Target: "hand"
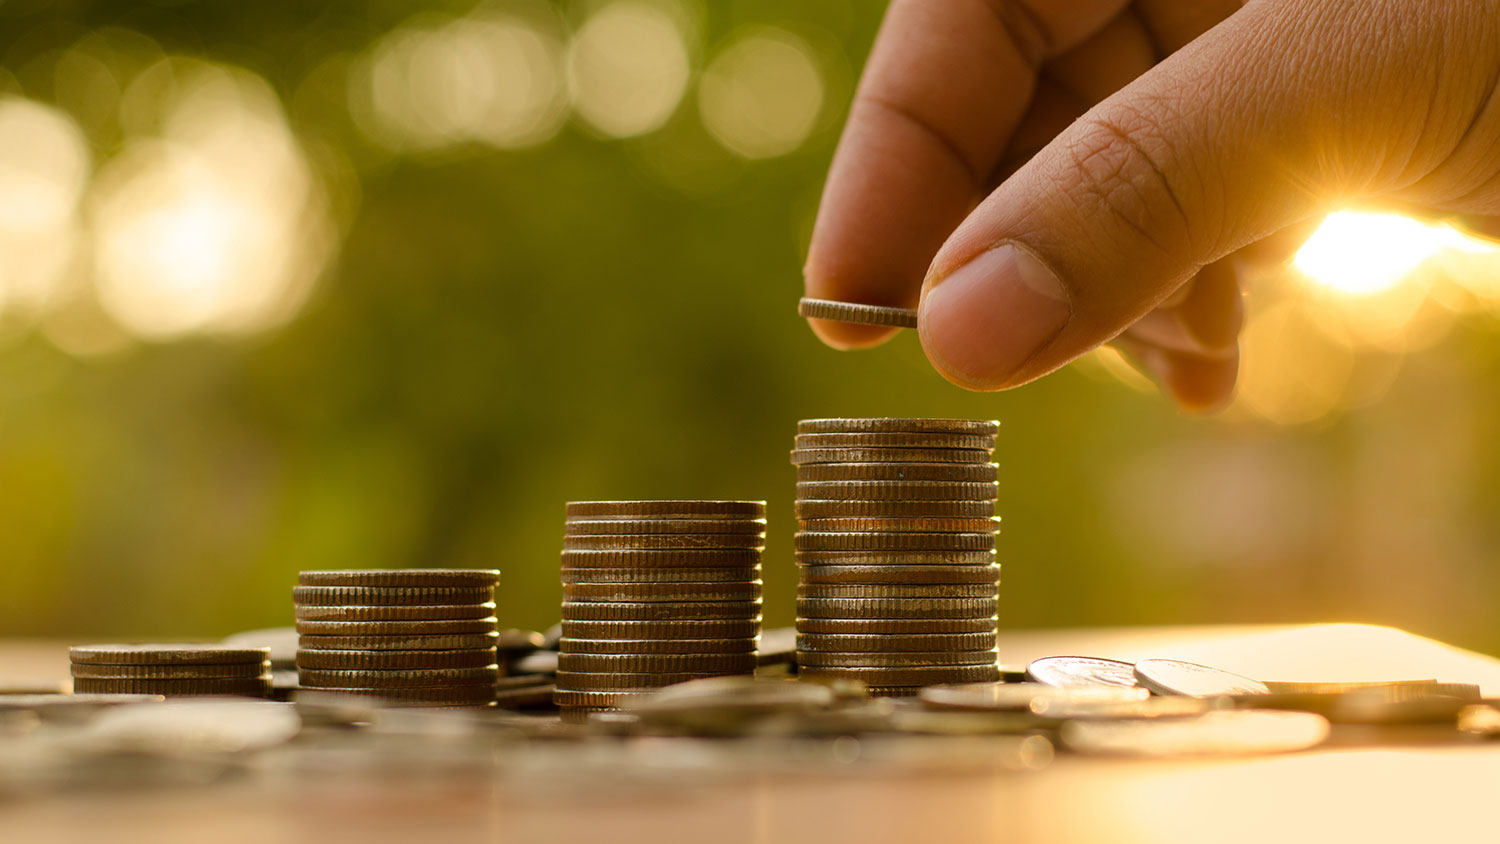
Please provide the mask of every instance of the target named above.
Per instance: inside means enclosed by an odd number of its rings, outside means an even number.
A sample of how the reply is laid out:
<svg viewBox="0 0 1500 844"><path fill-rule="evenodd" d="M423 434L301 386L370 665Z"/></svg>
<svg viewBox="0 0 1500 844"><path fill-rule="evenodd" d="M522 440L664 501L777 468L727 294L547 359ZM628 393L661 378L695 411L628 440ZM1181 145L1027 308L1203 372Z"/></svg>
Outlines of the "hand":
<svg viewBox="0 0 1500 844"><path fill-rule="evenodd" d="M953 382L979 391L1010 388L1047 374L1105 341L1121 346L1186 409L1210 409L1229 401L1236 376L1241 309L1235 268L1248 259L1288 255L1320 214L1340 204L1381 205L1457 219L1483 234L1500 228L1500 0L1257 0L1242 7L1230 0L893 0L866 68L829 175L805 268L807 296L920 308L919 333L931 363ZM813 320L813 329L830 345L847 349L882 343L891 330Z"/></svg>

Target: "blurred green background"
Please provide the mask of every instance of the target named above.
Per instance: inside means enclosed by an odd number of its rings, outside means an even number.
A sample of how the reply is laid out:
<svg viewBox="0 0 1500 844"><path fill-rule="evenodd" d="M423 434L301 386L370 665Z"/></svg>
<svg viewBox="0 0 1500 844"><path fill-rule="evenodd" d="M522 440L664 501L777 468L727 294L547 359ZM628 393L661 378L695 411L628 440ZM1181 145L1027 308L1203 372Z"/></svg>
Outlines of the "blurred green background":
<svg viewBox="0 0 1500 844"><path fill-rule="evenodd" d="M1107 351L1015 393L969 395L932 373L911 333L875 351L842 354L819 345L795 313L801 265L824 173L882 7L854 0L633 0L409 4L15 2L0 7L0 635L102 639L205 637L291 622L290 586L301 568L498 566L501 626L542 628L557 620L562 503L573 498L758 497L770 501L766 623L793 621L791 446L797 418L834 415L929 415L1000 418L1002 627L1339 620L1393 624L1483 650L1500 651L1495 562L1500 474L1500 352L1493 255L1449 232L1394 218L1337 216L1294 266L1251 287L1244 395L1221 417L1182 418Z"/></svg>

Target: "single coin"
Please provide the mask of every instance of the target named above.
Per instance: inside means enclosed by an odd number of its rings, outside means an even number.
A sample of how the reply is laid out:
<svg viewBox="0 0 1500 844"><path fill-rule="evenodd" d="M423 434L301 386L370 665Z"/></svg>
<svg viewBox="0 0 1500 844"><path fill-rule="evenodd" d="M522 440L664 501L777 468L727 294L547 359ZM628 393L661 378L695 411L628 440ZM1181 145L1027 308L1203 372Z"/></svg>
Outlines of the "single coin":
<svg viewBox="0 0 1500 844"><path fill-rule="evenodd" d="M792 449L791 454L791 464L799 466L827 463L952 463L956 464L973 463L985 464L991 462L992 454L988 449L903 448L858 447L854 448L836 448Z"/></svg>
<svg viewBox="0 0 1500 844"><path fill-rule="evenodd" d="M802 530L794 535L795 549L801 551L884 551L907 550L942 551L982 551L993 550L995 543L994 533L860 532L821 532Z"/></svg>
<svg viewBox="0 0 1500 844"><path fill-rule="evenodd" d="M336 650L395 651L409 650L428 651L491 649L497 645L498 633L491 631L486 633L437 635L302 635L298 638L302 650Z"/></svg>
<svg viewBox="0 0 1500 844"><path fill-rule="evenodd" d="M120 679L258 679L271 670L270 661L260 663L245 663L221 665L106 665L82 663L73 663L70 667L73 678Z"/></svg>
<svg viewBox="0 0 1500 844"><path fill-rule="evenodd" d="M725 619L646 621L562 621L563 639L686 639L743 638L759 636L762 621L757 617L746 619Z"/></svg>
<svg viewBox="0 0 1500 844"><path fill-rule="evenodd" d="M1264 694L1270 692L1264 683L1212 667L1177 660L1149 659L1137 662L1134 667L1134 675L1137 683L1155 693L1166 695L1184 695L1192 697L1207 697L1231 695Z"/></svg>
<svg viewBox="0 0 1500 844"><path fill-rule="evenodd" d="M766 531L765 519L721 519L571 519L566 522L565 530L568 535L657 535L692 534L711 535L730 534L763 536Z"/></svg>
<svg viewBox="0 0 1500 844"><path fill-rule="evenodd" d="M299 573L298 584L305 586L351 586L374 587L446 587L450 588L471 587L495 587L500 579L500 571L480 569L377 569L373 570L348 570L306 571Z"/></svg>
<svg viewBox="0 0 1500 844"><path fill-rule="evenodd" d="M976 665L949 665L914 667L821 667L799 666L799 677L808 680L826 680L857 679L869 685L884 686L899 686L979 682L990 682L998 679L998 666L994 664Z"/></svg>
<svg viewBox="0 0 1500 844"><path fill-rule="evenodd" d="M869 635L947 634L970 633L994 633L997 628L998 619L994 616L987 618L899 618L893 619L799 618L795 621L798 634Z"/></svg>
<svg viewBox="0 0 1500 844"><path fill-rule="evenodd" d="M337 606L295 605L295 619L304 620L358 621L445 620L486 618L494 615L496 603L492 602L448 605Z"/></svg>
<svg viewBox="0 0 1500 844"><path fill-rule="evenodd" d="M602 654L562 653L559 663L559 671L590 673L606 672L635 673L682 673L705 672L716 674L753 672L757 664L756 655L752 653L724 654Z"/></svg>
<svg viewBox="0 0 1500 844"><path fill-rule="evenodd" d="M502 689L497 687L494 693L494 701L500 709L527 709L541 707L549 707L553 705L553 698L556 687L548 677L548 682L530 686Z"/></svg>
<svg viewBox="0 0 1500 844"><path fill-rule="evenodd" d="M107 665L169 665L254 663L258 665L270 659L270 649L261 647L228 647L212 644L171 643L167 644L112 644L77 646L69 648L71 663Z"/></svg>
<svg viewBox="0 0 1500 844"><path fill-rule="evenodd" d="M1093 686L1113 686L1132 687L1137 685L1132 664L1120 661L1097 658L1069 656L1060 656L1035 660L1028 665L1026 673L1029 680L1049 686L1060 687Z"/></svg>
<svg viewBox="0 0 1500 844"><path fill-rule="evenodd" d="M725 671L644 672L640 673L610 672L591 673L568 671L558 671L556 678L558 688L574 691L626 691L658 688L701 678L751 673L748 671Z"/></svg>
<svg viewBox="0 0 1500 844"><path fill-rule="evenodd" d="M864 463L813 464L796 467L797 481L815 482L838 481L934 481L957 482L995 482L998 476L998 465L993 463L913 463L868 462Z"/></svg>
<svg viewBox="0 0 1500 844"><path fill-rule="evenodd" d="M997 665L997 654L994 650L960 651L943 650L939 651L836 652L803 651L797 654L798 668L823 668L874 667L907 668L928 666L977 665Z"/></svg>
<svg viewBox="0 0 1500 844"><path fill-rule="evenodd" d="M997 637L995 631L981 633L953 634L868 635L799 634L796 638L796 648L802 652L858 653L865 652L885 653L921 651L989 651L995 649Z"/></svg>
<svg viewBox="0 0 1500 844"><path fill-rule="evenodd" d="M798 585L797 598L869 598L892 599L923 598L996 598L998 586L994 583L964 584L869 585L837 584L815 584L803 583Z"/></svg>
<svg viewBox="0 0 1500 844"><path fill-rule="evenodd" d="M561 608L563 621L645 621L759 618L762 606L758 600L735 601L641 602L580 602L564 601Z"/></svg>
<svg viewBox="0 0 1500 844"><path fill-rule="evenodd" d="M480 603L493 601L493 587L375 587L353 586L297 586L292 589L294 603L301 605L339 606L414 605Z"/></svg>
<svg viewBox="0 0 1500 844"><path fill-rule="evenodd" d="M691 519L736 519L765 520L765 501L691 500L643 500L633 501L622 500L618 501L583 501L566 503L566 520L626 519L630 520L686 518Z"/></svg>
<svg viewBox="0 0 1500 844"><path fill-rule="evenodd" d="M562 555L563 568L581 569L586 568L696 568L725 567L741 569L760 565L762 553L759 549L723 549L719 550L686 549L682 550L563 550Z"/></svg>
<svg viewBox="0 0 1500 844"><path fill-rule="evenodd" d="M602 692L567 690L559 688L554 692L553 701L557 706L568 708L598 708L615 707L630 701L638 700L652 694L652 690L642 690L631 692Z"/></svg>
<svg viewBox="0 0 1500 844"><path fill-rule="evenodd" d="M464 668L485 667L496 663L496 651L492 648L456 650L320 650L302 649L298 651L296 663L299 668L312 669L364 670Z"/></svg>
<svg viewBox="0 0 1500 844"><path fill-rule="evenodd" d="M1014 711L1032 711L1084 704L1094 705L1132 703L1149 698L1148 690L1138 687L1106 686L1055 687L1036 683L976 683L970 684L937 686L923 691L921 696L924 703L934 707L985 710Z"/></svg>
<svg viewBox="0 0 1500 844"><path fill-rule="evenodd" d="M998 601L994 598L906 598L878 599L798 598L797 603L798 616L804 618L853 619L973 619L996 617Z"/></svg>
<svg viewBox="0 0 1500 844"><path fill-rule="evenodd" d="M341 621L297 620L296 627L299 634L329 636L361 636L483 634L496 632L497 619L493 617L479 619L376 621Z"/></svg>
<svg viewBox="0 0 1500 844"><path fill-rule="evenodd" d="M556 674L560 654L554 650L541 650L530 654L516 661L511 667L515 672L523 674Z"/></svg>
<svg viewBox="0 0 1500 844"><path fill-rule="evenodd" d="M868 532L958 533L998 533L1002 522L998 517L965 519L943 518L843 518L798 520L799 531L826 533Z"/></svg>
<svg viewBox="0 0 1500 844"><path fill-rule="evenodd" d="M866 418L824 418L800 420L797 426L797 434L833 433L878 433L885 432L908 433L937 433L994 436L999 432L1000 425L999 420L943 418L870 417Z"/></svg>
<svg viewBox="0 0 1500 844"><path fill-rule="evenodd" d="M299 668L299 682L303 687L336 688L356 687L361 688L376 688L433 686L479 682L493 683L497 675L497 665L491 664L485 666L458 668L391 669L382 670L360 669L327 669Z"/></svg>
<svg viewBox="0 0 1500 844"><path fill-rule="evenodd" d="M883 585L926 584L983 584L998 588L1000 576L1000 565L802 565L799 570L800 582L807 585L822 584L860 584Z"/></svg>
<svg viewBox="0 0 1500 844"><path fill-rule="evenodd" d="M725 549L760 549L764 547L765 539L763 534L642 534L620 535L566 535L563 540L564 551L579 550L614 551L634 550Z"/></svg>
<svg viewBox="0 0 1500 844"><path fill-rule="evenodd" d="M629 568L604 568L586 567L576 568L564 566L561 571L561 580L564 585L575 584L593 584L597 585L616 584L651 585L674 583L748 583L761 581L761 566L702 568L637 567Z"/></svg>
<svg viewBox="0 0 1500 844"><path fill-rule="evenodd" d="M836 499L947 500L994 501L998 496L998 483L979 483L928 481L829 481L819 482L799 481L796 486L798 499Z"/></svg>
<svg viewBox="0 0 1500 844"><path fill-rule="evenodd" d="M758 640L753 637L734 638L686 639L584 639L564 638L560 644L561 653L642 655L665 654L752 654L756 652Z"/></svg>
<svg viewBox="0 0 1500 844"><path fill-rule="evenodd" d="M1246 710L1209 712L1194 718L1176 718L1109 720L1077 720L1064 723L1058 734L1066 747L1077 752L1140 757L1231 756L1291 752L1315 747L1327 739L1331 730L1328 720L1313 713Z"/></svg>
<svg viewBox="0 0 1500 844"><path fill-rule="evenodd" d="M989 518L995 515L994 501L878 499L855 500L799 498L794 505L795 516L800 520L835 518L898 518L909 517L932 518Z"/></svg>
<svg viewBox="0 0 1500 844"><path fill-rule="evenodd" d="M609 584L566 584L564 588L564 600L574 602L626 602L759 601L762 596L762 582L756 580L736 583L665 583Z"/></svg>
<svg viewBox="0 0 1500 844"><path fill-rule="evenodd" d="M266 677L251 678L183 679L158 679L80 678L73 680L74 693L95 694L139 694L171 696L231 695L257 697L269 696L272 687L270 679Z"/></svg>
<svg viewBox="0 0 1500 844"><path fill-rule="evenodd" d="M915 568L925 566L989 568L997 565L995 551L909 551L803 551L795 552L796 561L803 567L822 566L857 567L898 567Z"/></svg>
<svg viewBox="0 0 1500 844"><path fill-rule="evenodd" d="M801 317L833 321L886 327L915 329L917 325L917 310L913 308L899 308L803 297L799 300L798 312Z"/></svg>
<svg viewBox="0 0 1500 844"><path fill-rule="evenodd" d="M329 695L333 694L380 698L385 700L408 703L446 704L453 703L484 703L494 700L495 691L492 682L482 681L462 684L447 684L423 686L355 687L343 687L303 689Z"/></svg>
<svg viewBox="0 0 1500 844"><path fill-rule="evenodd" d="M930 449L934 448L994 450L995 438L988 435L896 432L848 433L826 433L798 434L795 438L795 449L802 450L845 448L861 448Z"/></svg>

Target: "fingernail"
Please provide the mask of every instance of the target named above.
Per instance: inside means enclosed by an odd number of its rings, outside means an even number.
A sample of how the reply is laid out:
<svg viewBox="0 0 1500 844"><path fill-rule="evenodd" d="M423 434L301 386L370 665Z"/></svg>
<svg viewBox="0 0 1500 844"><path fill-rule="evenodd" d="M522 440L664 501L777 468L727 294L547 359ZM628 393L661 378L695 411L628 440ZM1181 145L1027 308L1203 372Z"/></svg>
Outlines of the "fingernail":
<svg viewBox="0 0 1500 844"><path fill-rule="evenodd" d="M981 254L933 284L923 298L919 320L919 333L929 356L944 373L961 382L981 387L1002 387L1038 351L1053 340L1070 319L1071 310L1065 290L1056 275L1031 252L1006 243Z"/></svg>

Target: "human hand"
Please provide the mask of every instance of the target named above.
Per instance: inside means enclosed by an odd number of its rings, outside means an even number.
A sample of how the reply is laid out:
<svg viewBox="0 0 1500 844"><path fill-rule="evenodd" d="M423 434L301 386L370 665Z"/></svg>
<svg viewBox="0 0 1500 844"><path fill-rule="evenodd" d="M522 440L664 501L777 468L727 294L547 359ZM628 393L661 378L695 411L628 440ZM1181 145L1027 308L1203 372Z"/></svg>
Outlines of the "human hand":
<svg viewBox="0 0 1500 844"><path fill-rule="evenodd" d="M1054 0L893 0L861 81L822 199L805 270L807 296L920 309L919 334L930 361L947 378L970 389L1003 389L1030 382L1107 341L1127 352L1184 408L1209 409L1228 402L1236 379L1241 312L1236 266L1290 254L1320 213L1340 204L1381 205L1451 218L1484 235L1500 229L1500 1L1414 0L1253 0ZM813 320L812 328L830 346L855 349L885 341L891 329Z"/></svg>

